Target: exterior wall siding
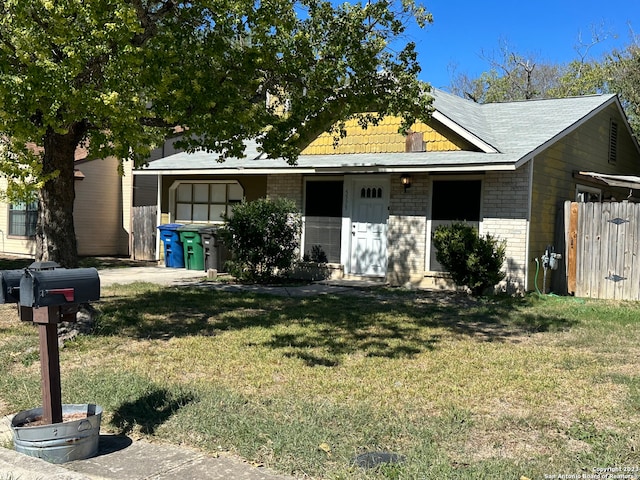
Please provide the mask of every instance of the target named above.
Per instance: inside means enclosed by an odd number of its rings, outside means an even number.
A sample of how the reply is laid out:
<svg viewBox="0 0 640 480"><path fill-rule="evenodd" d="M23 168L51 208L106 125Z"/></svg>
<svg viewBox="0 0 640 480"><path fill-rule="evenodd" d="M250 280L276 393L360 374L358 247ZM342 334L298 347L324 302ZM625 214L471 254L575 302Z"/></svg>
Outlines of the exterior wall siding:
<svg viewBox="0 0 640 480"><path fill-rule="evenodd" d="M532 211L531 216L531 233L529 245L532 258L540 256L544 253L546 246L552 244L560 253L564 253L563 234L562 230L563 204L565 200L575 200L577 184L590 185L586 182L575 180L573 173L579 171L592 171L600 173L637 175L640 167L640 159L632 139L624 127L624 122L616 105L611 105L560 141L538 155L534 160ZM614 165L608 162L609 128L611 118L618 122L618 159ZM615 200L622 200L629 192L609 188L597 187L602 189L604 199L614 196ZM560 274L556 274L550 281L551 289L563 294L566 288L565 281ZM531 269L529 276L529 284L533 287L535 269Z"/></svg>
<svg viewBox="0 0 640 480"><path fill-rule="evenodd" d="M118 161L114 158L78 162L77 166L84 176L84 180L77 180L75 184L74 223L78 247L79 256L96 255L127 255L129 251L130 204L132 200L131 172L125 163L125 176L121 177L118 172ZM2 201L0 208L0 251L6 254L35 257L35 239L8 236L9 204ZM0 181L0 190L5 190L7 183L6 178Z"/></svg>
<svg viewBox="0 0 640 480"><path fill-rule="evenodd" d="M123 164L123 173L120 179L122 195L122 211L121 232L118 238L118 245L119 255L132 255L132 251L131 247L132 237L133 193L133 184L134 180L133 175L133 161L125 161Z"/></svg>
<svg viewBox="0 0 640 480"><path fill-rule="evenodd" d="M4 202L0 202L0 251L7 254L19 256L26 256L33 257L35 254L35 240L22 237L13 237L9 236L9 204ZM5 191L8 183L5 178L0 178L0 191Z"/></svg>
<svg viewBox="0 0 640 480"><path fill-rule="evenodd" d="M370 125L366 130L361 128L355 119L346 122L345 128L347 136L334 145L334 135L327 133L323 133L306 148L302 153L306 155L329 154L376 153L396 153L405 152L406 137L398 132L401 122L400 117L386 117L376 126ZM412 132L423 133L423 139L425 151L451 151L472 149L469 143L453 132L442 125L429 125L418 122L412 126Z"/></svg>
<svg viewBox="0 0 640 480"><path fill-rule="evenodd" d="M86 176L83 180L77 181L75 186L76 196L74 207L74 219L79 256L100 255L128 255L128 232L124 224L131 212L127 212L126 220L123 210L125 201L130 205L129 194L123 191L123 183L128 185L131 175L128 175L125 183L118 171L118 159L111 157L107 159L81 162L76 166Z"/></svg>

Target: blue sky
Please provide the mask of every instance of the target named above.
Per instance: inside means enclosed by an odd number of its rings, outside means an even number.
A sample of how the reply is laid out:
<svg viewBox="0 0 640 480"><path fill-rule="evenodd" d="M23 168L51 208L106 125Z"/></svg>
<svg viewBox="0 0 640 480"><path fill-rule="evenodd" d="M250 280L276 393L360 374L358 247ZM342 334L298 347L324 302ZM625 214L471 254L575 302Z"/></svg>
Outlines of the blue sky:
<svg viewBox="0 0 640 480"><path fill-rule="evenodd" d="M434 15L434 23L421 30L417 28L408 30L408 38L416 43L422 69L421 78L439 88L446 88L451 82L451 69L475 77L489 69L489 64L481 57L497 53L501 42L507 42L516 53L534 57L539 61L565 63L578 58L575 48L582 34L583 43L591 43L593 28L608 36L605 41L590 50L590 57L597 58L616 47L624 47L631 42L629 23L636 35L640 35L640 2L636 0L579 1L573 0L539 0L530 2L487 0L424 0L424 6Z"/></svg>

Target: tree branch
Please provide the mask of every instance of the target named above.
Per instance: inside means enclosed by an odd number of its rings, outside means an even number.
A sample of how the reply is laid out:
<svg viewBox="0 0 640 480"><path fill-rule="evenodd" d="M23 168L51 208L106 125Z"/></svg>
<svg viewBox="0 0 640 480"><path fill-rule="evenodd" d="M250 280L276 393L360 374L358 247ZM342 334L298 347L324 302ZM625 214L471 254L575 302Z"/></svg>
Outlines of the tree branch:
<svg viewBox="0 0 640 480"><path fill-rule="evenodd" d="M157 22L165 16L175 10L176 6L173 0L168 0L164 3L154 12L149 11L143 4L142 0L132 0L132 3L136 11L137 16L143 29L142 33L135 36L132 41L133 46L143 46L148 40L154 36L157 30Z"/></svg>

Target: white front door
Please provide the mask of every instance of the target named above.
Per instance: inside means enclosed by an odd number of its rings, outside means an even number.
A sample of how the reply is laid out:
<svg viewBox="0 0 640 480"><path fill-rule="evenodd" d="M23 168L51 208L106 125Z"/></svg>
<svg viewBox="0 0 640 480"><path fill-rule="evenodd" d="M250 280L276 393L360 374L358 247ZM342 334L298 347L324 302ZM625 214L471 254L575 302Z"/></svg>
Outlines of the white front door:
<svg viewBox="0 0 640 480"><path fill-rule="evenodd" d="M358 180L354 181L353 202L351 221L351 238L350 273L356 275L369 275L382 276L386 274L387 264L387 234L389 195L389 183L387 179L377 179L372 181L362 181Z"/></svg>

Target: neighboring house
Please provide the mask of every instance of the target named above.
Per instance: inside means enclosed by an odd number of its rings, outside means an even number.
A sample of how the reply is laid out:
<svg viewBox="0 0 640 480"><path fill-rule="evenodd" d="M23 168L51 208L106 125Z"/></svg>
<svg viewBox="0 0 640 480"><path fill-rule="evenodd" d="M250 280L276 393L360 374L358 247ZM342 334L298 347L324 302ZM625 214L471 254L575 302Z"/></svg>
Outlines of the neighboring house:
<svg viewBox="0 0 640 480"><path fill-rule="evenodd" d="M407 138L397 133L399 121L390 117L377 126L362 131L354 121L348 125L348 136L334 149L332 137L324 133L303 151L296 165L260 156L255 144L247 144L246 158L217 163L217 154L170 151L156 154L145 168L134 171L135 193L158 205L158 223L202 223L221 222L221 215L229 212L235 202L263 197L286 197L295 201L303 215L302 251L307 253L318 244L346 278L381 278L393 284L444 288L448 283L431 244L432 231L439 225L462 219L478 227L481 234L490 234L506 241L505 290L534 290L535 259L543 255L547 245L554 245L561 237L562 204L566 200L624 200L630 190L607 186L591 177L578 175L577 171L633 175L640 175L640 151L616 95L608 95L481 105L435 90L434 114L428 125L417 123Z"/></svg>
<svg viewBox="0 0 640 480"><path fill-rule="evenodd" d="M105 159L87 159L85 150L79 148L76 153L75 172L74 224L79 256L129 256L130 218L133 193L133 182L130 162L124 162L124 176L119 175L118 160L113 157ZM35 229L37 218L37 202L27 203L0 203L0 254L34 257L35 253ZM6 179L1 179L0 190L6 186Z"/></svg>

